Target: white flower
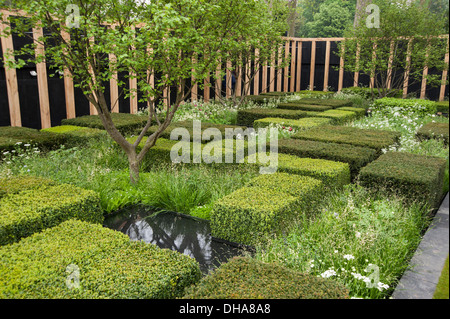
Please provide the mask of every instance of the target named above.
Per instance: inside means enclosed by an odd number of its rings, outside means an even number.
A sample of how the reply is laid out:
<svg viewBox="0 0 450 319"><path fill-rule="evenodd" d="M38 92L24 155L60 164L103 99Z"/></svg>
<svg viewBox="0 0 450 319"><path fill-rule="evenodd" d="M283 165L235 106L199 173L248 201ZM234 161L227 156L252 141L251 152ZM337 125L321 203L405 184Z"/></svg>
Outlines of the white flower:
<svg viewBox="0 0 450 319"><path fill-rule="evenodd" d="M32 146L29 144L24 144L25 148L26 147Z"/></svg>
<svg viewBox="0 0 450 319"><path fill-rule="evenodd" d="M361 233L360 232L356 232L355 235L358 239L359 238L361 237Z"/></svg>
<svg viewBox="0 0 450 319"><path fill-rule="evenodd" d="M329 278L333 276L336 276L336 272L334 270L330 269L321 274L322 278Z"/></svg>
<svg viewBox="0 0 450 319"><path fill-rule="evenodd" d="M343 256L344 259L349 260L354 260L355 258L353 255L347 254Z"/></svg>
<svg viewBox="0 0 450 319"><path fill-rule="evenodd" d="M15 145L21 145L22 143L23 142L19 142L15 143Z"/></svg>

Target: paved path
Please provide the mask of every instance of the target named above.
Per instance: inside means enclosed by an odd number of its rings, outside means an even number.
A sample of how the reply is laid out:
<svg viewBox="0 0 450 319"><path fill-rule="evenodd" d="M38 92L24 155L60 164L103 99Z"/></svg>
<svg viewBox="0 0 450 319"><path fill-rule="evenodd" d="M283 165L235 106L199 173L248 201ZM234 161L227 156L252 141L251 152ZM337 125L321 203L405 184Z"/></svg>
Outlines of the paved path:
<svg viewBox="0 0 450 319"><path fill-rule="evenodd" d="M395 299L432 299L434 293L447 257L449 253L449 194L447 194L431 225L420 244L411 261L409 270L405 271L392 297Z"/></svg>

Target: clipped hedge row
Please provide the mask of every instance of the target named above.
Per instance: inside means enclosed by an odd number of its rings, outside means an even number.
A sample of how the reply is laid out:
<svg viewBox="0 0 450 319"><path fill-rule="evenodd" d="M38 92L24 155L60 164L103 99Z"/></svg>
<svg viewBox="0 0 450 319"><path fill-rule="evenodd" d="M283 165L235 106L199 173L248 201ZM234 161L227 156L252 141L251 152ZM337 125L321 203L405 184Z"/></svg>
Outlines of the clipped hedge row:
<svg viewBox="0 0 450 319"><path fill-rule="evenodd" d="M340 162L347 163L349 164L352 178L356 177L360 169L376 159L377 159L378 155L376 150L367 147L363 147L346 144L331 143L305 140L295 139L281 139L279 142L279 152L282 153L294 155L305 158L323 159Z"/></svg>
<svg viewBox="0 0 450 319"><path fill-rule="evenodd" d="M303 104L301 99L300 101L296 102L280 103L277 106L277 108L282 109L294 110L307 111L321 112L333 109L333 107L324 105Z"/></svg>
<svg viewBox="0 0 450 319"><path fill-rule="evenodd" d="M276 100L281 98L283 96L277 95L249 95L244 97L244 103L247 102L254 102L252 103L263 105L268 103L272 100Z"/></svg>
<svg viewBox="0 0 450 319"><path fill-rule="evenodd" d="M303 158L293 155L278 153L278 171L287 173L312 177L322 181L325 187L330 188L339 188L351 182L349 164L339 162L320 159ZM250 163L251 155L245 159L245 165L269 166L269 163L265 164L258 162L255 156Z"/></svg>
<svg viewBox="0 0 450 319"><path fill-rule="evenodd" d="M449 112L449 101L439 101L441 102L436 102L436 106L438 114L439 113L444 113L448 114Z"/></svg>
<svg viewBox="0 0 450 319"><path fill-rule="evenodd" d="M306 274L303 274L274 263L264 263L248 257L235 257L228 262L222 265L209 275L201 279L198 284L187 289L183 298L188 299L349 299L349 292L346 287L334 281Z"/></svg>
<svg viewBox="0 0 450 319"><path fill-rule="evenodd" d="M290 128L302 131L304 130L308 130L312 128L329 124L333 121L327 118L303 118L298 120L279 118L266 118L260 119L255 121L253 125L255 129L268 127L272 124L279 125L283 127Z"/></svg>
<svg viewBox="0 0 450 319"><path fill-rule="evenodd" d="M296 133L291 138L306 140L325 142L330 142L344 144L348 144L357 146L373 148L381 155L383 149L400 142L401 135L399 132L378 130L363 129L359 128L343 126L325 126L318 128L314 128L310 130Z"/></svg>
<svg viewBox="0 0 450 319"><path fill-rule="evenodd" d="M66 140L66 144L71 146L82 145L89 141L93 139L97 139L101 137L107 136L107 133L103 130L93 128L77 126L69 125L63 125L40 130L44 132L49 132L58 134L62 134Z"/></svg>
<svg viewBox="0 0 450 319"><path fill-rule="evenodd" d="M345 94L351 94L358 95L366 99L370 99L377 98L380 96L379 91L379 89L373 88L349 87L348 88L344 88L340 91ZM400 88L395 90L391 90L391 91L387 93L387 97L402 98L403 92Z"/></svg>
<svg viewBox="0 0 450 319"><path fill-rule="evenodd" d="M253 180L246 186L215 202L211 215L211 231L213 236L234 242L250 245L256 245L263 243L286 230L299 215L311 212L311 207L323 197L324 187L322 182L314 178L284 173L274 173L261 176Z"/></svg>
<svg viewBox="0 0 450 319"><path fill-rule="evenodd" d="M401 114L407 114L411 112L415 113L422 116L431 115L437 113L437 107L435 102L427 100L419 99L410 99L388 98L382 98L374 101L373 106L373 110L381 112L388 113L397 112Z"/></svg>
<svg viewBox="0 0 450 319"><path fill-rule="evenodd" d="M154 245L130 240L125 234L105 228L101 225L75 220L69 220L11 245L0 247L0 299L102 299L106 298L121 299L173 298L182 296L185 288L199 281L201 274L198 263L190 257L167 249L161 249ZM79 273L79 287L74 286L76 282L73 278L78 267Z"/></svg>
<svg viewBox="0 0 450 319"><path fill-rule="evenodd" d="M57 182L49 179L39 177L29 176L14 176L12 177L0 179L0 198L8 194L16 194L22 191L27 190L36 190L38 189L57 185Z"/></svg>
<svg viewBox="0 0 450 319"><path fill-rule="evenodd" d="M324 99L318 98L304 98L299 100L296 102L303 104L317 105L328 106L334 108L345 107L349 107L353 106L353 102L349 100L336 99L332 98L322 98Z"/></svg>
<svg viewBox="0 0 450 319"><path fill-rule="evenodd" d="M356 112L350 111L346 111L334 109L322 112L307 112L307 117L312 117L327 118L331 119L333 124L337 125L341 125L354 120L358 118L358 116Z"/></svg>
<svg viewBox="0 0 450 319"><path fill-rule="evenodd" d="M237 117L237 121L240 125L253 126L254 121L265 118L273 118L296 119L300 119L306 117L306 112L296 110L276 109L269 109L255 108L253 109L243 109L238 111Z"/></svg>
<svg viewBox="0 0 450 319"><path fill-rule="evenodd" d="M36 146L40 148L40 150L46 151L58 148L61 145L65 143L65 137L61 135L48 132L42 132L38 130L30 128L22 127L11 127L0 127L0 151L10 151L16 148L22 148L27 147L24 145Z"/></svg>
<svg viewBox="0 0 450 319"><path fill-rule="evenodd" d="M126 135L135 133L135 131L143 128L148 120L148 116L144 115L139 115L124 113L111 113L111 117L113 122L115 126L122 134ZM105 129L101 120L98 115L88 115L70 119L63 119L61 123L64 125L68 125L86 127L94 128L103 130Z"/></svg>
<svg viewBox="0 0 450 319"><path fill-rule="evenodd" d="M436 123L430 122L419 129L416 134L416 137L421 141L432 139L435 139L444 141L445 145L449 145L449 123Z"/></svg>
<svg viewBox="0 0 450 319"><path fill-rule="evenodd" d="M292 95L295 93L293 92L264 92L266 93L262 93L259 95L266 96L283 97L290 95Z"/></svg>
<svg viewBox="0 0 450 319"><path fill-rule="evenodd" d="M359 176L359 183L365 187L386 192L404 197L409 201L421 201L433 208L439 207L442 196L443 183L446 166L446 159L408 153L394 152L388 152L362 169Z"/></svg>
<svg viewBox="0 0 450 319"><path fill-rule="evenodd" d="M92 191L86 190L70 185L59 185L51 186L47 185L46 187L32 187L28 189L17 192L10 191L0 199L0 245L9 244L47 228L52 227L66 220L73 218L95 223L102 223L104 219L100 204L99 195Z"/></svg>
<svg viewBox="0 0 450 319"><path fill-rule="evenodd" d="M359 118L363 118L366 116L367 112L368 111L364 108L350 107L342 107L335 109L337 110L344 111L348 111L356 113L358 119Z"/></svg>

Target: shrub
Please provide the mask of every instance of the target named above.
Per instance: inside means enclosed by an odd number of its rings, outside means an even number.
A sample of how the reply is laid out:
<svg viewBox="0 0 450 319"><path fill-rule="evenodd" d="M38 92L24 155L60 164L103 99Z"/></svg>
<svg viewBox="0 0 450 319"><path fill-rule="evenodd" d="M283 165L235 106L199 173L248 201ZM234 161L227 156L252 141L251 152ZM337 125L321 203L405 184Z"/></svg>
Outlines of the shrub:
<svg viewBox="0 0 450 319"><path fill-rule="evenodd" d="M256 108L254 109L244 109L238 111L237 119L237 123L241 125L252 126L255 120L266 118L275 118L296 119L300 119L306 117L306 112L296 110L276 109L266 109Z"/></svg>
<svg viewBox="0 0 450 319"><path fill-rule="evenodd" d="M297 120L288 119L280 118L266 118L260 119L254 122L254 129L268 127L272 124L274 124L286 127L290 127L293 129L302 131L303 130L307 130L318 126L322 126L330 123L332 119L322 118L305 118Z"/></svg>
<svg viewBox="0 0 450 319"><path fill-rule="evenodd" d="M348 111L356 113L358 120L359 118L363 118L366 116L367 112L368 111L364 108L350 107L342 107L335 109L337 110L344 111Z"/></svg>
<svg viewBox="0 0 450 319"><path fill-rule="evenodd" d="M439 207L442 196L443 183L446 166L446 160L442 158L406 153L394 152L388 152L375 161L363 168L360 173L359 178L359 182L362 186L376 190L379 190L400 196L411 202L418 201L423 202L434 208Z"/></svg>
<svg viewBox="0 0 450 319"><path fill-rule="evenodd" d="M421 141L432 139L443 140L446 146L447 145L449 144L449 123L444 123L430 122L419 129L416 135L417 138Z"/></svg>
<svg viewBox="0 0 450 319"><path fill-rule="evenodd" d="M50 132L64 135L66 139L66 144L72 146L81 145L85 145L89 140L96 139L102 137L107 136L107 133L103 130L93 128L77 126L69 125L61 125L63 126L58 126L46 129L40 130L46 132Z"/></svg>
<svg viewBox="0 0 450 319"><path fill-rule="evenodd" d="M48 179L39 177L29 176L14 176L12 177L0 179L0 198L7 194L15 194L27 190L34 190L46 187L58 185L55 181Z"/></svg>
<svg viewBox="0 0 450 319"><path fill-rule="evenodd" d="M277 108L282 109L296 110L307 111L323 112L334 108L333 107L324 105L303 104L301 99L300 101L296 102L280 103L278 104Z"/></svg>
<svg viewBox="0 0 450 319"><path fill-rule="evenodd" d="M350 183L350 169L348 164L339 162L320 159L303 158L293 155L279 153L278 156L278 171L281 172L312 177L322 181L326 188L339 188ZM246 157L245 162L248 166L250 157ZM250 165L262 165L254 160L255 163ZM267 166L270 164L266 164L263 166Z"/></svg>
<svg viewBox="0 0 450 319"><path fill-rule="evenodd" d="M334 110L330 110L322 112L309 112L306 117L313 117L328 118L332 119L334 125L341 125L354 120L358 118L357 113L353 112L339 110L333 109Z"/></svg>
<svg viewBox="0 0 450 319"><path fill-rule="evenodd" d="M62 144L64 144L65 140L64 136L48 132L40 132L39 130L23 127L0 127L0 151L9 151L13 150L17 147L23 148L24 146L29 144L34 146L38 146L42 150L50 150L58 148Z"/></svg>
<svg viewBox="0 0 450 319"><path fill-rule="evenodd" d="M228 262L222 265L206 277L202 278L198 284L187 289L186 293L183 298L188 299L349 299L349 292L344 286L331 280L305 274L289 269L275 263L264 263L248 257L235 257Z"/></svg>
<svg viewBox="0 0 450 319"><path fill-rule="evenodd" d="M357 87L350 87L348 88L344 88L340 91L344 94L349 94L358 95L366 99L369 99L378 98L380 94L378 89L365 88ZM403 92L400 88L396 90L391 90L391 91L387 93L387 97L389 97L402 98Z"/></svg>
<svg viewBox="0 0 450 319"><path fill-rule="evenodd" d="M247 102L252 101L253 103L262 105L266 104L271 100L278 99L282 96L270 95L249 95L244 97L244 102Z"/></svg>
<svg viewBox="0 0 450 319"><path fill-rule="evenodd" d="M310 212L312 204L323 197L323 184L318 180L304 176L292 175L285 173L266 174L252 181L246 186L215 202L211 215L211 231L213 236L234 242L250 245L257 245L263 243L286 230L299 215Z"/></svg>
<svg viewBox="0 0 450 319"><path fill-rule="evenodd" d="M387 114L391 113L396 114L408 115L412 112L420 116L425 116L435 114L437 111L437 107L435 102L427 100L417 99L409 99L387 98L383 98L374 101L373 110L381 112Z"/></svg>
<svg viewBox="0 0 450 319"><path fill-rule="evenodd" d="M360 169L376 159L378 156L376 150L370 148L357 146L346 144L330 143L314 141L294 139L283 139L279 141L279 152L282 153L294 155L305 158L322 159L346 163L349 163L352 178L357 176Z"/></svg>
<svg viewBox="0 0 450 319"><path fill-rule="evenodd" d="M295 93L293 92L265 92L267 93L262 93L259 95L264 96L269 96L280 97L284 97L289 95L293 95Z"/></svg>
<svg viewBox="0 0 450 319"><path fill-rule="evenodd" d="M441 113L445 113L448 114L449 112L449 101L442 101L440 102L436 102L436 104L437 112Z"/></svg>
<svg viewBox="0 0 450 319"><path fill-rule="evenodd" d="M329 106L333 108L344 107L349 106L350 108L353 104L352 101L348 100L340 99L327 98L329 99L311 98L304 98L298 101L303 104Z"/></svg>
<svg viewBox="0 0 450 319"><path fill-rule="evenodd" d="M302 90L294 93L297 95L305 95L326 96L330 96L334 94L336 92L326 91L318 91L306 90Z"/></svg>
<svg viewBox="0 0 450 319"><path fill-rule="evenodd" d="M98 194L92 191L86 190L70 185L55 185L57 186L42 187L34 189L25 190L15 194L14 193L3 196L0 200L0 244L3 245L17 241L21 238L29 236L44 229L55 226L64 221L73 218L96 223L103 223L103 213L100 207L100 200Z"/></svg>
<svg viewBox="0 0 450 319"><path fill-rule="evenodd" d="M373 148L381 155L382 149L385 149L400 142L401 135L399 132L378 130L362 129L353 127L339 126L324 126L319 128L315 128L308 131L300 132L293 135L292 138L315 141L339 143L342 144L348 144L357 146Z"/></svg>
<svg viewBox="0 0 450 319"><path fill-rule="evenodd" d="M110 113L115 126L123 135L131 134L135 133L135 131L143 128L148 120L148 116L123 113ZM87 127L100 129L104 130L103 123L98 115L88 115L70 119L62 119L62 125L67 125Z"/></svg>
<svg viewBox="0 0 450 319"><path fill-rule="evenodd" d="M161 249L154 245L130 240L125 234L105 228L101 225L74 220L69 220L55 227L29 237L11 245L0 247L0 298L53 299L97 299L110 298L119 299L170 298L181 297L186 287L197 282L202 277L198 263L190 257L167 249ZM79 288L69 288L66 282L72 283L69 265L73 265L79 268Z"/></svg>

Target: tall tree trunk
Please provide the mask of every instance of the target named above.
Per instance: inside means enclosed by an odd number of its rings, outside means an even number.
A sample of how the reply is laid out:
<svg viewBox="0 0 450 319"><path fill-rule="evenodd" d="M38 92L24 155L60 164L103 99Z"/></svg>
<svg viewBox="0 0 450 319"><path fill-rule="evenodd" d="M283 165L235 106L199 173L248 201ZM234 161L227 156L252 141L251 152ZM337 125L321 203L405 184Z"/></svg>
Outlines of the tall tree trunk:
<svg viewBox="0 0 450 319"><path fill-rule="evenodd" d="M357 0L355 15L354 22L354 26L355 28L359 26L361 22L366 16L366 10L367 6L373 2L372 0Z"/></svg>
<svg viewBox="0 0 450 319"><path fill-rule="evenodd" d="M287 36L290 37L294 37L295 35L295 30L297 14L297 0L290 0L288 5L290 10L290 15L289 13L288 22L289 28Z"/></svg>

